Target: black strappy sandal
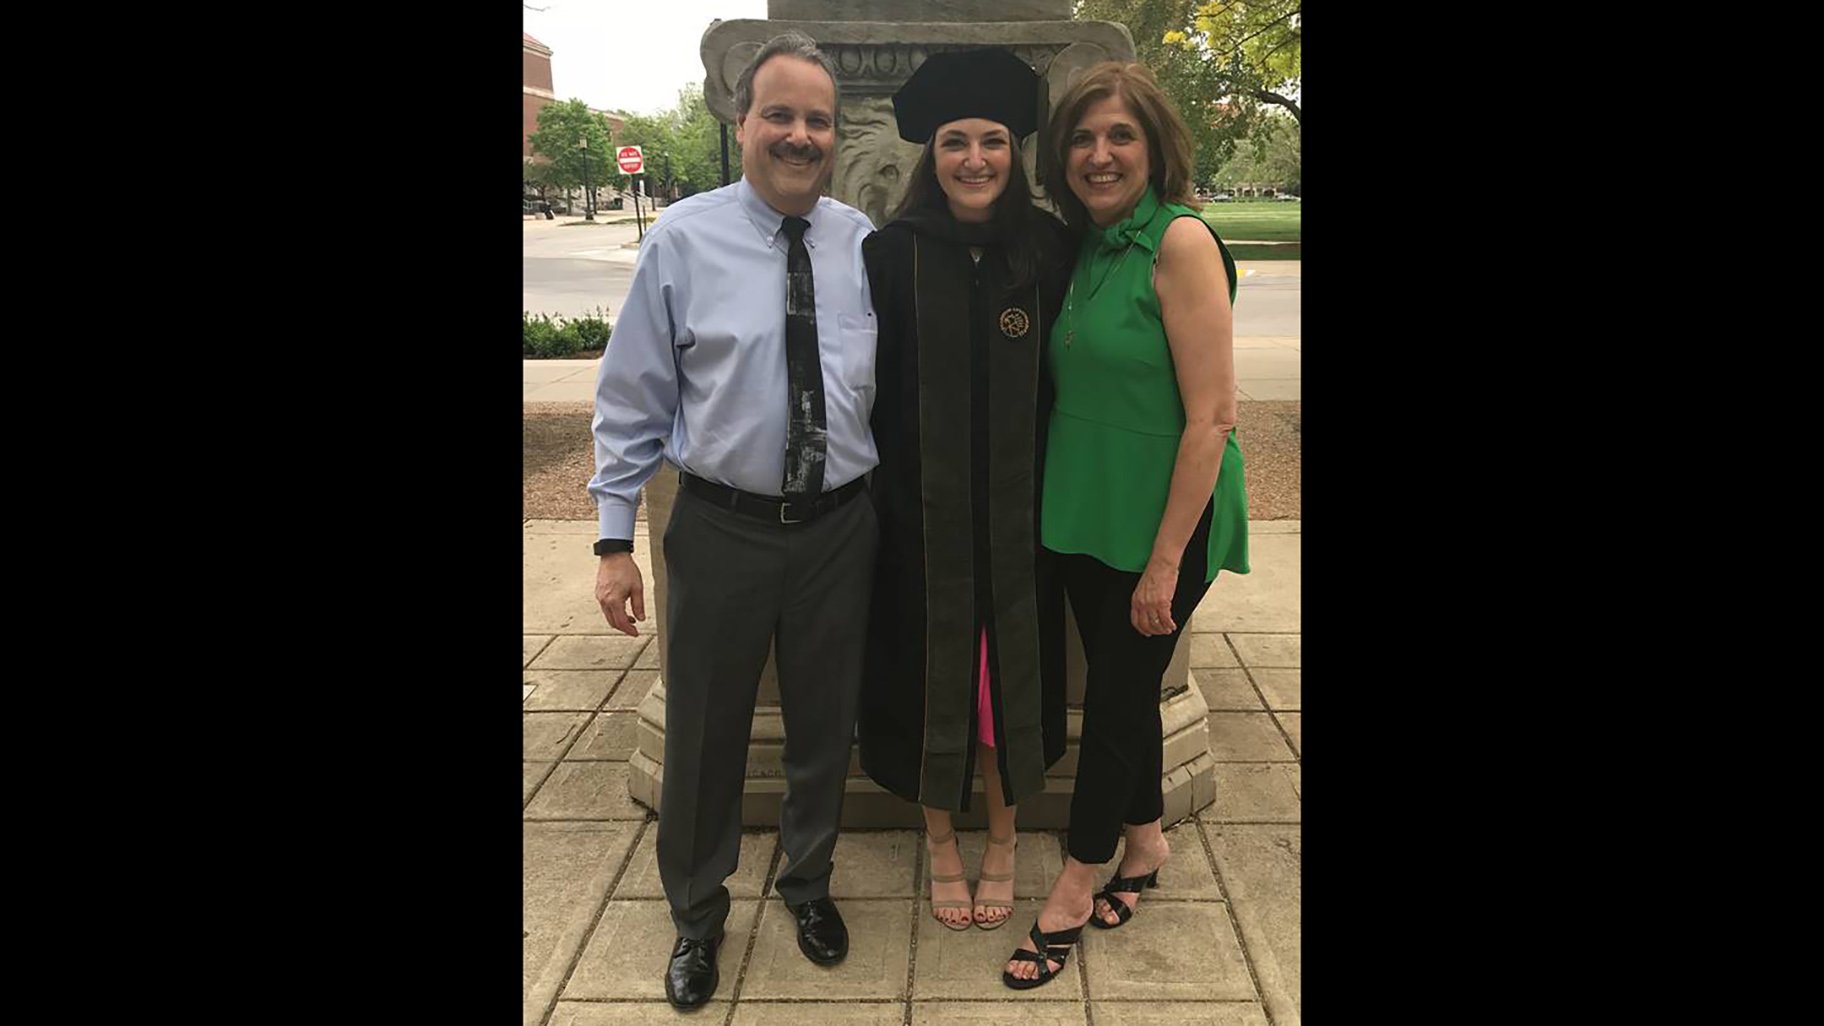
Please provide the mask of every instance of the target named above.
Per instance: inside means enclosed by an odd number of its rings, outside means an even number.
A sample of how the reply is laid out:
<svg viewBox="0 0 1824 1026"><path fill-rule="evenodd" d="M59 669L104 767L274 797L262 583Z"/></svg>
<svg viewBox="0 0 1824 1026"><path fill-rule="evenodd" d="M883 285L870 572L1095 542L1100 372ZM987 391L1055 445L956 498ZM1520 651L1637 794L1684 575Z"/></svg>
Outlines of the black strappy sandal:
<svg viewBox="0 0 1824 1026"><path fill-rule="evenodd" d="M1003 969L1003 982L1007 987L1018 990L1031 989L1042 985L1063 972L1072 948L1078 942L1082 926L1047 934L1040 930L1035 919L1029 935L1039 951L1028 951L1022 948L1015 948L1010 960L1035 962L1039 975L1032 979L1022 979ZM1049 968L1051 960L1059 963L1056 971Z"/></svg>
<svg viewBox="0 0 1824 1026"><path fill-rule="evenodd" d="M1128 922L1134 913L1133 907L1113 896L1124 893L1138 894L1145 888L1157 888L1158 869L1144 876L1128 877L1115 876L1095 897L1103 899L1116 914L1117 923L1108 924L1099 913L1092 911L1091 924L1104 929L1113 929Z"/></svg>

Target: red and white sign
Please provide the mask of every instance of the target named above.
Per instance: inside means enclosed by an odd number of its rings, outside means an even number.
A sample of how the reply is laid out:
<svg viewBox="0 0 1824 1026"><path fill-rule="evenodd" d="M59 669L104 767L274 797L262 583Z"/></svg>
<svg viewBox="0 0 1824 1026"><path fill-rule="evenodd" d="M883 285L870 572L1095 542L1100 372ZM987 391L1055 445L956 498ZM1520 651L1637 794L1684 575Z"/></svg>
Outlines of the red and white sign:
<svg viewBox="0 0 1824 1026"><path fill-rule="evenodd" d="M643 166L643 154L641 148L637 146L625 146L618 149L617 160L620 170L628 175L641 173Z"/></svg>

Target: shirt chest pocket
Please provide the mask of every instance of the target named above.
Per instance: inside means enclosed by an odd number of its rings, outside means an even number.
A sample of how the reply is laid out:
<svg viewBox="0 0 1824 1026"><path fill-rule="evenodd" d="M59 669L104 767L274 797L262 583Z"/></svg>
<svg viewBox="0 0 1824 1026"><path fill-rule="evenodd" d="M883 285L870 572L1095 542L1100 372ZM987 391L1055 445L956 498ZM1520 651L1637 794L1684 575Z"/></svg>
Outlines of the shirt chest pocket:
<svg viewBox="0 0 1824 1026"><path fill-rule="evenodd" d="M837 316L838 344L841 357L840 379L844 385L869 395L874 392L877 339L877 328L875 316L841 314Z"/></svg>

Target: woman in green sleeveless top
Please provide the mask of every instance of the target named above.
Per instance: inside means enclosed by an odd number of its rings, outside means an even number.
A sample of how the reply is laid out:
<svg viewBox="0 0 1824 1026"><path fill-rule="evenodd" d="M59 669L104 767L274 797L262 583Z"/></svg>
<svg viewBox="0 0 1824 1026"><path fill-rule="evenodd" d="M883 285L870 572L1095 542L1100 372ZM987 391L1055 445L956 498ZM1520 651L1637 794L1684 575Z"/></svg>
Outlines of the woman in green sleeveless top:
<svg viewBox="0 0 1824 1026"><path fill-rule="evenodd" d="M1084 925L1113 928L1127 922L1170 852L1162 831L1160 687L1181 629L1220 569L1248 573L1246 507L1241 454L1234 430L1237 407L1232 345L1233 259L1191 206L1192 149L1182 120L1143 65L1108 62L1089 69L1056 103L1046 136L1047 184L1080 242L1077 266L1048 346L1055 387L1041 502L1041 540L1064 582L1084 645L1087 667L1082 731L1069 830L1069 856L1026 943L1007 964L1002 979L1016 990L1041 985L1061 970ZM1125 834L1123 861L1098 893L1095 879Z"/></svg>

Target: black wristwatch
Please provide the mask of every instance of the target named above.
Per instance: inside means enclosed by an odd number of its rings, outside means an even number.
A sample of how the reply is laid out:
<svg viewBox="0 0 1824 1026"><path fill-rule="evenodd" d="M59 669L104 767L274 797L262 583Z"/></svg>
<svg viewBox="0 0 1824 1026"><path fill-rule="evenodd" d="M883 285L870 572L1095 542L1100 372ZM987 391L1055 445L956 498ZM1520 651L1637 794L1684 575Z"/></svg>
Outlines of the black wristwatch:
<svg viewBox="0 0 1824 1026"><path fill-rule="evenodd" d="M601 539L594 543L594 552L598 557L614 553L623 552L631 554L633 550L633 542L628 539Z"/></svg>

